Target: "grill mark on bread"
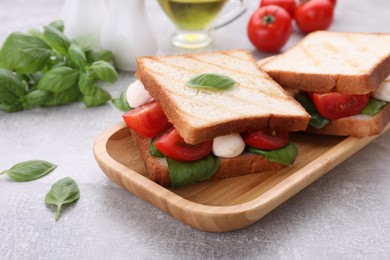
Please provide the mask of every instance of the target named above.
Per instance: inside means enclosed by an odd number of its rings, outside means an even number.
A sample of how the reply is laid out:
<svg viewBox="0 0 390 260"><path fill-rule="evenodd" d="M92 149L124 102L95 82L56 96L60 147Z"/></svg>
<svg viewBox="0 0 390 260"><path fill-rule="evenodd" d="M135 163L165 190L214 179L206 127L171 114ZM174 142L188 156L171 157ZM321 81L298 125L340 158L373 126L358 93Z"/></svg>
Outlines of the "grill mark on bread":
<svg viewBox="0 0 390 260"><path fill-rule="evenodd" d="M300 47L305 55L313 64L313 65L320 66L321 64L321 62L317 59L316 59L314 54L313 54L306 48L305 48L303 44L299 45L296 45Z"/></svg>
<svg viewBox="0 0 390 260"><path fill-rule="evenodd" d="M340 50L338 49L333 45L329 42L324 41L323 44L325 48L334 54L336 54L340 53Z"/></svg>

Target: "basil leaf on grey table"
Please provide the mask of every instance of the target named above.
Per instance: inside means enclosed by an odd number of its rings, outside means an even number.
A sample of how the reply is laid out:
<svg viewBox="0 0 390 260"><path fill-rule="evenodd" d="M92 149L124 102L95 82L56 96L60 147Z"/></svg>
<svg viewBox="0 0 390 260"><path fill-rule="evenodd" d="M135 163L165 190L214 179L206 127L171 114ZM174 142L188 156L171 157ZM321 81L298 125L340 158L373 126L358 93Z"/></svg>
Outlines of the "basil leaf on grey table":
<svg viewBox="0 0 390 260"><path fill-rule="evenodd" d="M90 50L95 46L97 39L94 37L90 35L82 35L72 40L72 42L76 44L85 52L89 51Z"/></svg>
<svg viewBox="0 0 390 260"><path fill-rule="evenodd" d="M5 174L6 174L13 180L19 182L26 182L38 179L46 175L55 169L57 166L49 162L41 160L31 160L23 162L22 162L15 165L8 170L1 172L0 171L0 175Z"/></svg>
<svg viewBox="0 0 390 260"><path fill-rule="evenodd" d="M233 79L228 76L219 74L209 73L199 75L195 76L189 80L186 84L189 87L199 88L213 90L226 90L234 86L240 85L239 84L239 83Z"/></svg>
<svg viewBox="0 0 390 260"><path fill-rule="evenodd" d="M48 25L51 26L62 32L64 32L64 22L61 20L56 20L52 22Z"/></svg>
<svg viewBox="0 0 390 260"><path fill-rule="evenodd" d="M46 65L51 55L52 51L49 45L43 40L37 37L24 33L15 32L8 36L3 45L0 51L0 67L15 71L22 74L33 73L43 69Z"/></svg>
<svg viewBox="0 0 390 260"><path fill-rule="evenodd" d="M62 92L56 93L54 93L52 97L45 101L47 102L41 105L45 106L57 106L69 104L73 102L78 101L82 95L77 84L74 84L73 86Z"/></svg>
<svg viewBox="0 0 390 260"><path fill-rule="evenodd" d="M23 82L22 78L11 71L4 69L0 69L0 102L6 102L14 96L17 97L21 97L25 95L26 93L26 84L24 83Z"/></svg>
<svg viewBox="0 0 390 260"><path fill-rule="evenodd" d="M81 69L84 69L87 63L87 60L84 52L81 48L80 46L75 43L72 43L69 48L68 51L70 59Z"/></svg>
<svg viewBox="0 0 390 260"><path fill-rule="evenodd" d="M58 67L56 68L51 70L45 74L43 76L39 82L38 83L37 88L42 90L46 90L55 93L59 93L64 91L72 87L77 80L79 75L79 72L68 67Z"/></svg>
<svg viewBox="0 0 390 260"><path fill-rule="evenodd" d="M43 39L54 49L61 54L66 56L68 53L68 49L70 45L70 41L61 31L54 27L49 25L50 26L44 26L44 28Z"/></svg>
<svg viewBox="0 0 390 260"><path fill-rule="evenodd" d="M91 95L94 93L95 89L95 87L93 79L90 73L88 71L80 74L79 80L78 84L81 92L83 95Z"/></svg>
<svg viewBox="0 0 390 260"><path fill-rule="evenodd" d="M28 109L42 105L51 97L54 95L48 91L36 89L28 93L25 97L25 101Z"/></svg>
<svg viewBox="0 0 390 260"><path fill-rule="evenodd" d="M56 222L59 218L63 205L71 203L75 201L80 198L80 191L78 185L72 178L66 177L61 179L52 185L50 191L46 194L45 199L45 203L48 205L53 205L57 206L56 214L55 218Z"/></svg>
<svg viewBox="0 0 390 260"><path fill-rule="evenodd" d="M85 95L83 96L83 100L84 104L88 107L97 106L105 104L107 101L111 100L111 97L110 93L100 87L96 86L95 85L93 93L90 95Z"/></svg>
<svg viewBox="0 0 390 260"><path fill-rule="evenodd" d="M111 51L105 50L88 50L86 53L87 60L89 64L91 64L97 61L101 61L99 60L105 61L111 64L113 63L113 56Z"/></svg>
<svg viewBox="0 0 390 260"><path fill-rule="evenodd" d="M105 61L96 61L91 65L90 69L93 74L95 78L111 83L113 83L117 80L118 76L118 75L114 67L109 63Z"/></svg>

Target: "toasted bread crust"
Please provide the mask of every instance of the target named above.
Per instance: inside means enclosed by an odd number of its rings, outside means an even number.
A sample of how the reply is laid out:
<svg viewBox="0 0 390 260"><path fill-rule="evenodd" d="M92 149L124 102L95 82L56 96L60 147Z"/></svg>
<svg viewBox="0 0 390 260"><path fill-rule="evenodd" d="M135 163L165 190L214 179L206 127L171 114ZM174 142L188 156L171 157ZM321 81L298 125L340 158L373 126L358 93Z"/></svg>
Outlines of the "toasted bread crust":
<svg viewBox="0 0 390 260"><path fill-rule="evenodd" d="M286 52L266 61L261 61L259 65L264 70L277 82L284 88L295 88L303 91L328 92L338 92L348 94L365 94L374 91L380 84L390 73L390 51L388 55L377 61L376 65L368 71L351 75L337 74L302 72L289 71L277 68L268 69L268 65L277 59L283 60L283 59L289 52L293 52L299 48L303 48L302 43L307 39L305 38ZM350 37L353 37L354 33L326 32L330 34L337 34ZM360 35L387 35L389 34L356 33ZM312 37L319 33L325 33L323 32L316 32L307 36ZM343 53L340 53L340 60L343 56ZM337 61L335 61L335 66L337 66Z"/></svg>
<svg viewBox="0 0 390 260"><path fill-rule="evenodd" d="M342 136L350 136L361 137L375 135L380 134L386 126L390 120L390 104L387 104L379 113L372 117L362 117L361 115L348 117L335 120L332 121L322 129L318 129L314 127L309 126L306 131L319 134L324 134Z"/></svg>
<svg viewBox="0 0 390 260"><path fill-rule="evenodd" d="M142 81L145 87L153 98L157 100L167 117L187 143L194 144L213 139L214 137L236 133L247 132L267 128L271 128L277 130L282 130L295 131L304 130L307 126L310 116L304 114L304 110L302 116L264 114L254 117L248 116L239 118L239 119L220 122L197 128L187 122L180 113L180 106L171 100L169 93L164 91L164 87L145 66L144 59L159 59L159 57L137 57L138 68L136 74L137 78ZM285 100L280 102L294 102L297 106L301 106L292 98L286 94ZM276 87L280 89L280 91L285 92L271 77L265 75L266 79L274 83ZM196 57L196 53L189 55L177 55L184 57ZM233 52L233 50L229 51L218 52L228 54ZM248 53L248 57L256 63L252 56ZM265 74L259 67L258 69L260 73Z"/></svg>
<svg viewBox="0 0 390 260"><path fill-rule="evenodd" d="M225 178L267 171L278 170L286 167L288 165L272 162L262 156L248 153L245 153L241 155L233 158L220 158L220 166L216 173L209 179L212 180ZM156 158L150 155L149 149L150 139L142 136L132 131L130 132L143 160L148 173L148 177L153 181L163 186L168 187L171 185L168 169L165 159Z"/></svg>

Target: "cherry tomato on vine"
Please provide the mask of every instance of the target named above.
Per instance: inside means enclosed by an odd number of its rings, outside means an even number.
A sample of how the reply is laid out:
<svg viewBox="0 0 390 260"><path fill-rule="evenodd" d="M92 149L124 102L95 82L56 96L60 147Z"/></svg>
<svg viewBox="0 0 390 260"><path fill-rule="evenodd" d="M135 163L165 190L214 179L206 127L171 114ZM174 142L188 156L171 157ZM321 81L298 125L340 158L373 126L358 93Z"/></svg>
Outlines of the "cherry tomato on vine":
<svg viewBox="0 0 390 260"><path fill-rule="evenodd" d="M317 109L321 115L328 119L333 120L358 114L365 108L369 100L369 94L363 94L359 95L355 94L353 95L334 92L328 93L313 93L312 96L313 101Z"/></svg>
<svg viewBox="0 0 390 260"><path fill-rule="evenodd" d="M271 5L275 5L284 8L290 15L292 19L294 16L294 12L296 7L296 3L295 0L262 0L260 4L260 7Z"/></svg>
<svg viewBox="0 0 390 260"><path fill-rule="evenodd" d="M258 50L266 52L276 52L284 46L288 40L293 30L292 25L292 20L290 16L287 11L280 7L273 5L268 5L270 6L265 6L258 9L254 13L250 19L247 28L247 33L248 37L251 42Z"/></svg>
<svg viewBox="0 0 390 260"><path fill-rule="evenodd" d="M296 8L294 16L296 23L298 27L302 32L306 34L318 30L326 30L331 24L333 20L333 15L334 7L332 3L328 0L307 0L309 1L304 1Z"/></svg>

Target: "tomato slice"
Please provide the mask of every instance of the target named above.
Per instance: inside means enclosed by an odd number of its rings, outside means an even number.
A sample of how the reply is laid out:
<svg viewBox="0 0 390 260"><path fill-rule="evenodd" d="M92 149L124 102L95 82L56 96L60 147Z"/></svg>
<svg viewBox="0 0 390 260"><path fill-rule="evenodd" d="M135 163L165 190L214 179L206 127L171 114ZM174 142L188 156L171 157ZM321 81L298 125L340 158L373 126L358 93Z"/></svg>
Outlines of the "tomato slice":
<svg viewBox="0 0 390 260"><path fill-rule="evenodd" d="M251 133L243 134L243 138L245 143L250 146L260 149L269 150L277 149L283 147L287 145L289 141L289 132L287 131L277 131L266 129L268 130L259 130Z"/></svg>
<svg viewBox="0 0 390 260"><path fill-rule="evenodd" d="M195 145L187 144L184 140L174 128L173 128L160 137L154 144L156 148L166 156L172 159L180 161L194 161L202 158L206 156L211 153L212 147L212 140L200 143Z"/></svg>
<svg viewBox="0 0 390 260"><path fill-rule="evenodd" d="M160 105L155 101L151 101L138 107L123 114L123 119L129 128L130 128L140 135L152 138L163 132L163 131L171 126L166 116L161 109Z"/></svg>
<svg viewBox="0 0 390 260"><path fill-rule="evenodd" d="M335 92L329 93L313 93L313 101L317 109L322 116L328 119L333 120L358 114L365 108L369 100L369 94L365 94L353 95L339 93Z"/></svg>

